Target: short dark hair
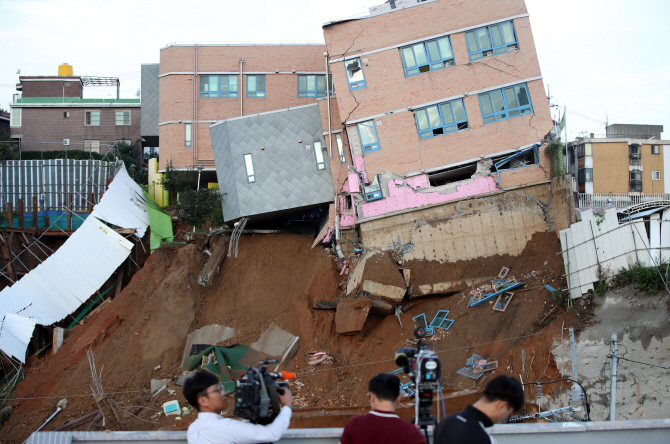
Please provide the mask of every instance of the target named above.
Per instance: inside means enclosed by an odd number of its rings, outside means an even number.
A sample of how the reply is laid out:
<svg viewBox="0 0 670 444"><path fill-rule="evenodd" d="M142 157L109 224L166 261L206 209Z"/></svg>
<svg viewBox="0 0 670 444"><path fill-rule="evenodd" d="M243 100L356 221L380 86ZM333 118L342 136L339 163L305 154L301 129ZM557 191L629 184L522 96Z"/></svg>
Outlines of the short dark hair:
<svg viewBox="0 0 670 444"><path fill-rule="evenodd" d="M199 405L198 400L209 387L220 383L220 382L217 376L210 372L205 370L200 370L187 378L184 383L183 390L183 394L189 404L196 408L199 412Z"/></svg>
<svg viewBox="0 0 670 444"><path fill-rule="evenodd" d="M388 373L380 373L373 377L369 382L368 390L376 395L379 399L389 401L395 401L399 395L400 389L400 381L398 377Z"/></svg>
<svg viewBox="0 0 670 444"><path fill-rule="evenodd" d="M516 411L520 410L524 403L524 394L522 386L518 380L513 377L506 375L499 375L488 382L483 392L483 396L490 402L501 400L506 401Z"/></svg>

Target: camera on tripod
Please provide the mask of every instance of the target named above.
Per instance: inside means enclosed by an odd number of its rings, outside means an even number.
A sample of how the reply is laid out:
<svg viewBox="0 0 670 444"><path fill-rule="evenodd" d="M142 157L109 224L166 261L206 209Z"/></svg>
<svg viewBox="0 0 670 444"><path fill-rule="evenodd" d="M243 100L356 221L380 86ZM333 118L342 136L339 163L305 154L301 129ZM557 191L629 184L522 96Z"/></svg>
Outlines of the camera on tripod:
<svg viewBox="0 0 670 444"><path fill-rule="evenodd" d="M402 348L397 351L395 357L395 361L398 366L403 367L403 371L409 376L416 386L415 397L415 401L418 408L417 414L413 422L418 425L425 428L429 425L436 425L436 419L431 412L433 396L433 392L439 389L439 380L441 372L441 365L437 356L433 351L429 349L427 344L421 340L426 334L425 328L419 327L414 330L415 337L419 339L416 349L408 348Z"/></svg>
<svg viewBox="0 0 670 444"><path fill-rule="evenodd" d="M246 419L255 424L270 424L280 412L281 406L278 395L283 395L285 389L289 389L286 380L295 379L295 373L289 372L268 372L268 365L279 363L276 358L259 361L259 368L249 367L245 375L236 381L234 415Z"/></svg>

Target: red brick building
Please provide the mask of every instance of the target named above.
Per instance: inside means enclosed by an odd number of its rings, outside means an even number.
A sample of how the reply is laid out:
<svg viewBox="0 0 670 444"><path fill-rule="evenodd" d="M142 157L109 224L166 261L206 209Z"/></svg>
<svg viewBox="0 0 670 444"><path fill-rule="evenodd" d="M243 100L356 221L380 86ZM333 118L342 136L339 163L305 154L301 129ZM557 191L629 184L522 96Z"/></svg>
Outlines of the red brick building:
<svg viewBox="0 0 670 444"><path fill-rule="evenodd" d="M140 147L140 99L118 99L118 78L108 78L73 76L20 76L17 89L21 94L16 94L14 100L10 105L11 116L10 121L11 137L18 140L20 151L47 151L73 149L96 152L104 154L108 152L117 140L132 144L137 142ZM117 86L117 99L83 99L83 91L85 86Z"/></svg>

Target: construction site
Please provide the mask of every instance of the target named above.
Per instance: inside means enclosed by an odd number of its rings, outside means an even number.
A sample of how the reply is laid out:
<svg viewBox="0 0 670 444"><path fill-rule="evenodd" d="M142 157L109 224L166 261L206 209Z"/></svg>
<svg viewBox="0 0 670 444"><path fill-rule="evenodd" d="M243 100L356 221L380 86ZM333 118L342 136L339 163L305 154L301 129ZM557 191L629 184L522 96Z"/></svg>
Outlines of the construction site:
<svg viewBox="0 0 670 444"><path fill-rule="evenodd" d="M163 440L182 443L198 413L181 392L186 378L203 369L217 376L230 401L223 415L234 419L235 391L247 370L269 359L269 370L296 373L288 382L294 401L289 431L279 442L336 443L349 419L370 411L369 379L382 372L398 375L402 397L396 413L407 422L415 420L419 401L417 382L394 358L399 349L426 346L441 364L431 412L439 420L478 401L487 382L499 375L513 376L523 385L524 406L490 431L499 442L622 442L635 436L651 443L667 442L670 420L669 366L670 304L670 197L639 194L584 203L582 176L571 174L574 154L561 140L561 124L551 116L524 1L481 0L457 6L443 0L404 0L370 7L366 15L323 23L324 45L169 45L160 50L161 63L142 65L141 125L133 120L141 141L161 147L160 157L147 156L144 184L120 154L119 138L96 158L40 160L4 159L0 166L0 379L0 444ZM29 151L30 123L47 107L96 107L83 99L83 87L102 81L118 86L118 79L73 76L71 65L60 65L58 78L21 77L17 88L24 95L12 104L12 135ZM130 110L118 96L109 100L109 121L130 127ZM647 137L627 135L626 150L655 152ZM102 111L83 111L85 127L103 123ZM67 98L65 86L51 97L48 88L59 81L79 87ZM272 103L265 96L284 90Z"/></svg>

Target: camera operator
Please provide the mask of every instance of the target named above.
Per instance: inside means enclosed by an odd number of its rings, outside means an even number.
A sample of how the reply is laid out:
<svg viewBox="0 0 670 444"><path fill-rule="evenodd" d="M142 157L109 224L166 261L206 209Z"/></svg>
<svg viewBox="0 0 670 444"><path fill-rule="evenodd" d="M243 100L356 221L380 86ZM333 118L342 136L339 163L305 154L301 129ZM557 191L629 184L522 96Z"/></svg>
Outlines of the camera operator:
<svg viewBox="0 0 670 444"><path fill-rule="evenodd" d="M279 414L270 425L260 425L222 417L219 413L228 407L225 392L216 375L204 370L200 370L185 381L183 389L184 398L199 412L197 419L188 427L187 438L188 444L236 444L273 442L279 440L288 428L291 416L292 398L288 388L284 389L284 393L279 395L279 399L283 406Z"/></svg>
<svg viewBox="0 0 670 444"><path fill-rule="evenodd" d="M519 410L523 406L524 398L522 386L515 378L505 375L501 375L492 379L486 386L480 399L460 412L447 417L439 423L436 429L434 444L495 444L495 440L486 429L494 424L502 421L515 411Z"/></svg>
<svg viewBox="0 0 670 444"><path fill-rule="evenodd" d="M416 426L402 421L395 412L397 405L400 400L400 381L398 377L391 374L382 373L373 377L369 382L369 388L370 404L372 411L364 415L357 416L349 420L340 439L341 444L407 443L412 444L426 444L425 440Z"/></svg>

